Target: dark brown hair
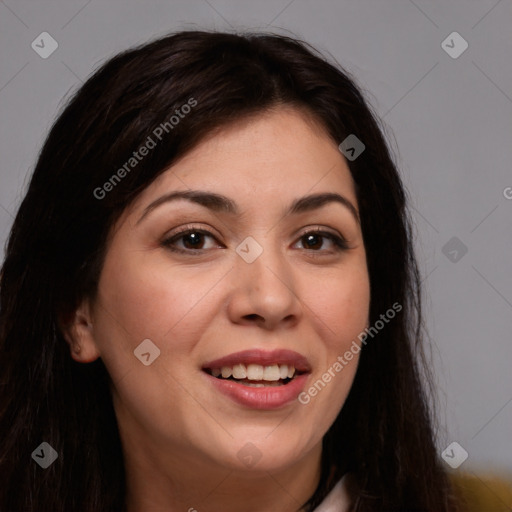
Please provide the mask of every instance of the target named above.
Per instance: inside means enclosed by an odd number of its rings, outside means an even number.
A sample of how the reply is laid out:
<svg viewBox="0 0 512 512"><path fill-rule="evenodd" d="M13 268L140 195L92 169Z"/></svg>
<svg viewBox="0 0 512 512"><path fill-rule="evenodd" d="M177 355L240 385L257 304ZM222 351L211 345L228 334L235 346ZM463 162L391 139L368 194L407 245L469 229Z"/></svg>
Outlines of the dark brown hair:
<svg viewBox="0 0 512 512"><path fill-rule="evenodd" d="M306 44L287 37L265 34L232 34L199 32L180 32L115 56L94 73L71 99L50 130L10 234L0 280L0 511L117 512L125 509L125 479L121 446L109 388L109 377L101 360L86 364L73 362L59 327L84 297L95 295L109 231L130 202L161 173L204 138L232 122L283 105L304 109L322 124L337 145L352 133L367 146L358 159L348 162L356 187L371 287L370 325L395 302L403 306L402 311L364 346L353 386L340 414L324 438L321 482L304 509L313 510L343 474L350 471L359 490L355 511L408 511L445 512L455 510L447 476L435 450L435 425L428 405L433 387L425 361L422 336L420 280L412 247L412 237L404 189L377 121L354 82L338 65L333 65ZM94 194L122 166L151 134L192 97L196 103L191 113L163 134L155 148L100 200ZM31 460L31 452L44 440L59 453L59 460L43 471Z"/></svg>

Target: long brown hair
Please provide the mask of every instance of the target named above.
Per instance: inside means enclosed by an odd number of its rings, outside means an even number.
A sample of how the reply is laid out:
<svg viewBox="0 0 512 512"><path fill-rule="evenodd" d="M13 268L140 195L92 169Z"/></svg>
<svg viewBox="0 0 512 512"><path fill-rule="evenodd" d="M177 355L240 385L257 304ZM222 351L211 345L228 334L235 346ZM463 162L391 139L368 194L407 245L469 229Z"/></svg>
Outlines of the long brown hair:
<svg viewBox="0 0 512 512"><path fill-rule="evenodd" d="M129 203L174 161L217 128L281 104L305 109L321 122L337 145L352 133L366 145L363 154L348 163L356 188L371 287L370 322L371 326L396 302L403 310L364 346L353 386L344 407L324 438L321 482L304 509L312 511L342 475L350 471L359 491L355 511L456 511L446 474L435 451L435 426L429 405L432 380L426 367L422 339L420 281L413 250L406 195L380 126L353 80L337 65L331 64L308 45L291 38L267 34L233 34L192 31L174 34L115 56L92 75L71 100L55 122L42 149L27 192L17 214L9 237L0 285L0 511L117 512L125 509L125 479L121 446L109 388L109 378L101 359L88 364L74 363L58 326L86 296L94 297L109 231ZM96 189L106 183L136 149L192 97L196 103L192 112L162 134L154 149L100 199ZM59 459L44 471L31 460L31 453L44 440L59 453Z"/></svg>

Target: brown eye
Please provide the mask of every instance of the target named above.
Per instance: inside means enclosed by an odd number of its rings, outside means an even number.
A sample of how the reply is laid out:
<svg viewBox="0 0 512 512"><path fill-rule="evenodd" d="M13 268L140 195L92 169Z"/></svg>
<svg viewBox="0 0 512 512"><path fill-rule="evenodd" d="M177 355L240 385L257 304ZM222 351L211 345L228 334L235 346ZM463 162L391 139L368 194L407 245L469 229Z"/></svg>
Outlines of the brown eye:
<svg viewBox="0 0 512 512"><path fill-rule="evenodd" d="M317 249L321 248L323 241L323 236L315 234L307 234L302 237L302 240L304 244L305 248L312 249Z"/></svg>
<svg viewBox="0 0 512 512"><path fill-rule="evenodd" d="M300 237L299 242L302 246L302 248L318 252L329 251L338 251L348 249L347 242L342 237L326 231L314 230L304 234Z"/></svg>
<svg viewBox="0 0 512 512"><path fill-rule="evenodd" d="M210 232L196 229L189 229L173 235L162 242L162 246L174 252L189 253L194 253L194 251L208 250L214 248L222 248L222 246Z"/></svg>
<svg viewBox="0 0 512 512"><path fill-rule="evenodd" d="M204 234L197 232L191 232L182 236L183 244L186 248L193 249L199 249L203 248L204 240Z"/></svg>

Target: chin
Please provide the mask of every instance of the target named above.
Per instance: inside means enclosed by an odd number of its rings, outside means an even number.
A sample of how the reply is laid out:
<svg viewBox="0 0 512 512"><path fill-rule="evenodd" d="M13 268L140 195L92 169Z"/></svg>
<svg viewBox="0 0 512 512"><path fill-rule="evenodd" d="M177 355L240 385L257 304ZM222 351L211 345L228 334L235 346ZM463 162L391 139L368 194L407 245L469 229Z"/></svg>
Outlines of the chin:
<svg viewBox="0 0 512 512"><path fill-rule="evenodd" d="M288 429L276 426L271 429L267 427L259 431L257 436L253 431L251 436L238 434L231 439L227 447L229 455L223 458L223 465L227 466L236 471L245 470L253 472L275 472L292 466L306 455L311 449L311 444L303 440L298 431L296 436L291 435Z"/></svg>

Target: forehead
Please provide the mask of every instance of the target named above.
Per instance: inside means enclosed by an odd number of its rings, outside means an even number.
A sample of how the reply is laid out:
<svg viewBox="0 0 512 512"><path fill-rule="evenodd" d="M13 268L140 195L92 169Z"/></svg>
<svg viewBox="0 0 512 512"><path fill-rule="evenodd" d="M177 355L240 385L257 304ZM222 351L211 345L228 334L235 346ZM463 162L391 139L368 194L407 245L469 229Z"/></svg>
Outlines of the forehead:
<svg viewBox="0 0 512 512"><path fill-rule="evenodd" d="M354 183L347 164L336 143L328 134L322 125L302 111L288 107L281 107L233 123L206 137L189 152L177 161L142 192L133 208L138 211L157 196L174 190L203 189L232 197L238 203L252 203L261 205L266 202L278 202L316 192L340 192L355 204L356 198Z"/></svg>

